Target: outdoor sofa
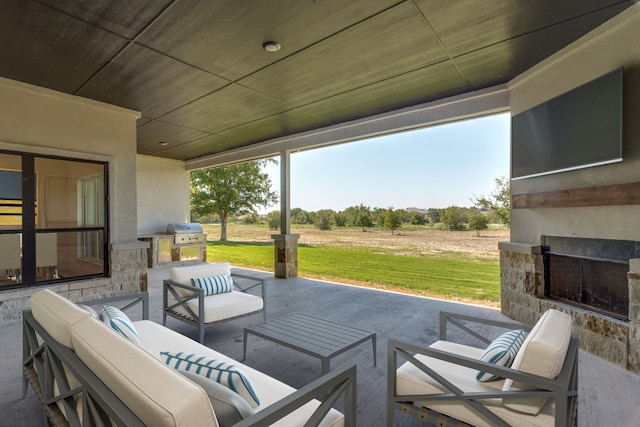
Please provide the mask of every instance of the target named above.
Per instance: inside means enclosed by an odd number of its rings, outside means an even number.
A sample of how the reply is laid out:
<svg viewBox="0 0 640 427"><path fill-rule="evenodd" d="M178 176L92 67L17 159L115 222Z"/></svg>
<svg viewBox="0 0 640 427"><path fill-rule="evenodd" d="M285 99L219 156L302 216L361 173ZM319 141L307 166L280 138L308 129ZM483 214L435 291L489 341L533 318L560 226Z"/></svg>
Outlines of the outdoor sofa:
<svg viewBox="0 0 640 427"><path fill-rule="evenodd" d="M23 365L25 376L23 392L26 396L28 380L43 405L45 412L44 425L97 426L216 426L220 425L255 426L277 425L284 426L355 426L355 393L356 365L339 368L298 390L160 325L148 320L148 297L146 293L128 295L98 301L104 315L107 310L110 326L97 318L90 307L76 304L47 289L31 295L31 309L23 312ZM162 360L161 352L186 353L202 355L225 364L226 371L234 371L234 377L228 381L236 387L237 393L226 387L204 378L183 365L177 370ZM242 384L260 400L254 409L239 395ZM142 305L142 320L131 321L117 313L130 312ZM344 415L332 407L340 397L344 397ZM239 371L246 381L237 382ZM316 396L323 396L324 403L316 400Z"/></svg>
<svg viewBox="0 0 640 427"><path fill-rule="evenodd" d="M426 348L394 340L388 340L388 425L392 427L395 409L440 426L569 426L577 423L578 369L578 339L571 331L572 321L570 315L551 309L543 314L533 328L516 323L497 321L443 312L440 316L440 339ZM488 346L480 348L447 340L447 327L450 323ZM502 334L492 340L486 336L500 327ZM399 358L407 360L398 367Z"/></svg>
<svg viewBox="0 0 640 427"><path fill-rule="evenodd" d="M232 273L230 263L226 262L171 267L170 272L170 278L163 281L163 325L166 325L166 318L169 316L192 325L198 328L199 342L203 343L205 327L211 325L261 313L266 322L266 289L263 279L237 273ZM216 292L210 295L207 291L207 286L227 287L228 292ZM201 288L199 279L209 279ZM258 295L250 293L254 289L259 291ZM224 284L220 284L219 280L224 280Z"/></svg>

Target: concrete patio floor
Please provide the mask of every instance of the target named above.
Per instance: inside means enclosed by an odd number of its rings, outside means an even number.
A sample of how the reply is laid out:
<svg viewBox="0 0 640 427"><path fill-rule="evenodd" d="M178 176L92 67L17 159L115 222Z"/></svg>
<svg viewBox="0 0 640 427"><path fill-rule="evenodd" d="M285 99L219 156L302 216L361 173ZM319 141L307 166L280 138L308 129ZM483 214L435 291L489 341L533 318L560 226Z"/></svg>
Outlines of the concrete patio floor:
<svg viewBox="0 0 640 427"><path fill-rule="evenodd" d="M427 345L437 339L439 311L449 311L496 319L506 319L498 310L482 307L301 278L275 279L272 274L241 269L245 273L255 274L266 279L268 300L267 310L268 319L294 312L302 312L377 332L377 367L373 366L371 343L364 343L331 360L332 368L351 361L358 364L358 427L386 426L386 385L387 339L391 337L419 344ZM581 351L579 366L579 426L591 427L612 426L640 426L640 409L637 404L637 392L640 388L640 377L588 353ZM32 390L28 390L26 398L22 398L21 342L21 320L0 324L0 426L32 426L43 425L43 412ZM248 342L246 364L251 366L295 387L303 386L321 375L320 360L251 335ZM243 327L261 321L262 316L254 316L208 328L205 337L205 344L238 360L242 358ZM168 268L149 269L149 289L151 305L150 319L161 323L161 281L168 276ZM174 319L168 319L167 326L192 338L197 338L196 329ZM421 421L400 413L395 413L395 426L425 426Z"/></svg>

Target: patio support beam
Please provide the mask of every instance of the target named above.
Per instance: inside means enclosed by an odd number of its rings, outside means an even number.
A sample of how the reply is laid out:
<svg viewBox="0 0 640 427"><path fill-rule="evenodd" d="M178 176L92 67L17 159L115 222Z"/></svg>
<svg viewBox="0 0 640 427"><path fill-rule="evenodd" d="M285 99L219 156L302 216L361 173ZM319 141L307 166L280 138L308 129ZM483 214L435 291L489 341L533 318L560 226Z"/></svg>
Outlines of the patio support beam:
<svg viewBox="0 0 640 427"><path fill-rule="evenodd" d="M274 241L274 275L278 278L284 278L297 277L298 269L298 264L297 243L299 235L290 233L290 150L282 150L280 154L280 228L280 234L275 234L271 236Z"/></svg>

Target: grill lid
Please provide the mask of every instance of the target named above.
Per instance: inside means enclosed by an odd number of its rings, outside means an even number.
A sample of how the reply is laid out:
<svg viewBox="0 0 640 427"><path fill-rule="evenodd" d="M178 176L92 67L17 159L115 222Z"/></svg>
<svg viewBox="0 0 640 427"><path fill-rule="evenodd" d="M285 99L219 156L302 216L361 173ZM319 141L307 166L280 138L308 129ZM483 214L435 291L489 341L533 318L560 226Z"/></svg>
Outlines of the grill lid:
<svg viewBox="0 0 640 427"><path fill-rule="evenodd" d="M172 234L170 235L179 234L203 233L202 225L198 223L169 223L167 226L167 234Z"/></svg>

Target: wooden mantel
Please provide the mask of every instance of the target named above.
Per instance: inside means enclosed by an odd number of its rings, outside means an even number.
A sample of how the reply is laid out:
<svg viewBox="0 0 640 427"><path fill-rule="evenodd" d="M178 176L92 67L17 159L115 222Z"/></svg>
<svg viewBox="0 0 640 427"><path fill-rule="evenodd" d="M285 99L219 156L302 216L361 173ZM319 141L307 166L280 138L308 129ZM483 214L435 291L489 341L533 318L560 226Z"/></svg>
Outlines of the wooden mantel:
<svg viewBox="0 0 640 427"><path fill-rule="evenodd" d="M640 204L640 183L630 183L626 184L622 184L581 188L526 194L520 194L512 195L512 209L518 209L552 208L571 207L606 206L627 205Z"/></svg>

